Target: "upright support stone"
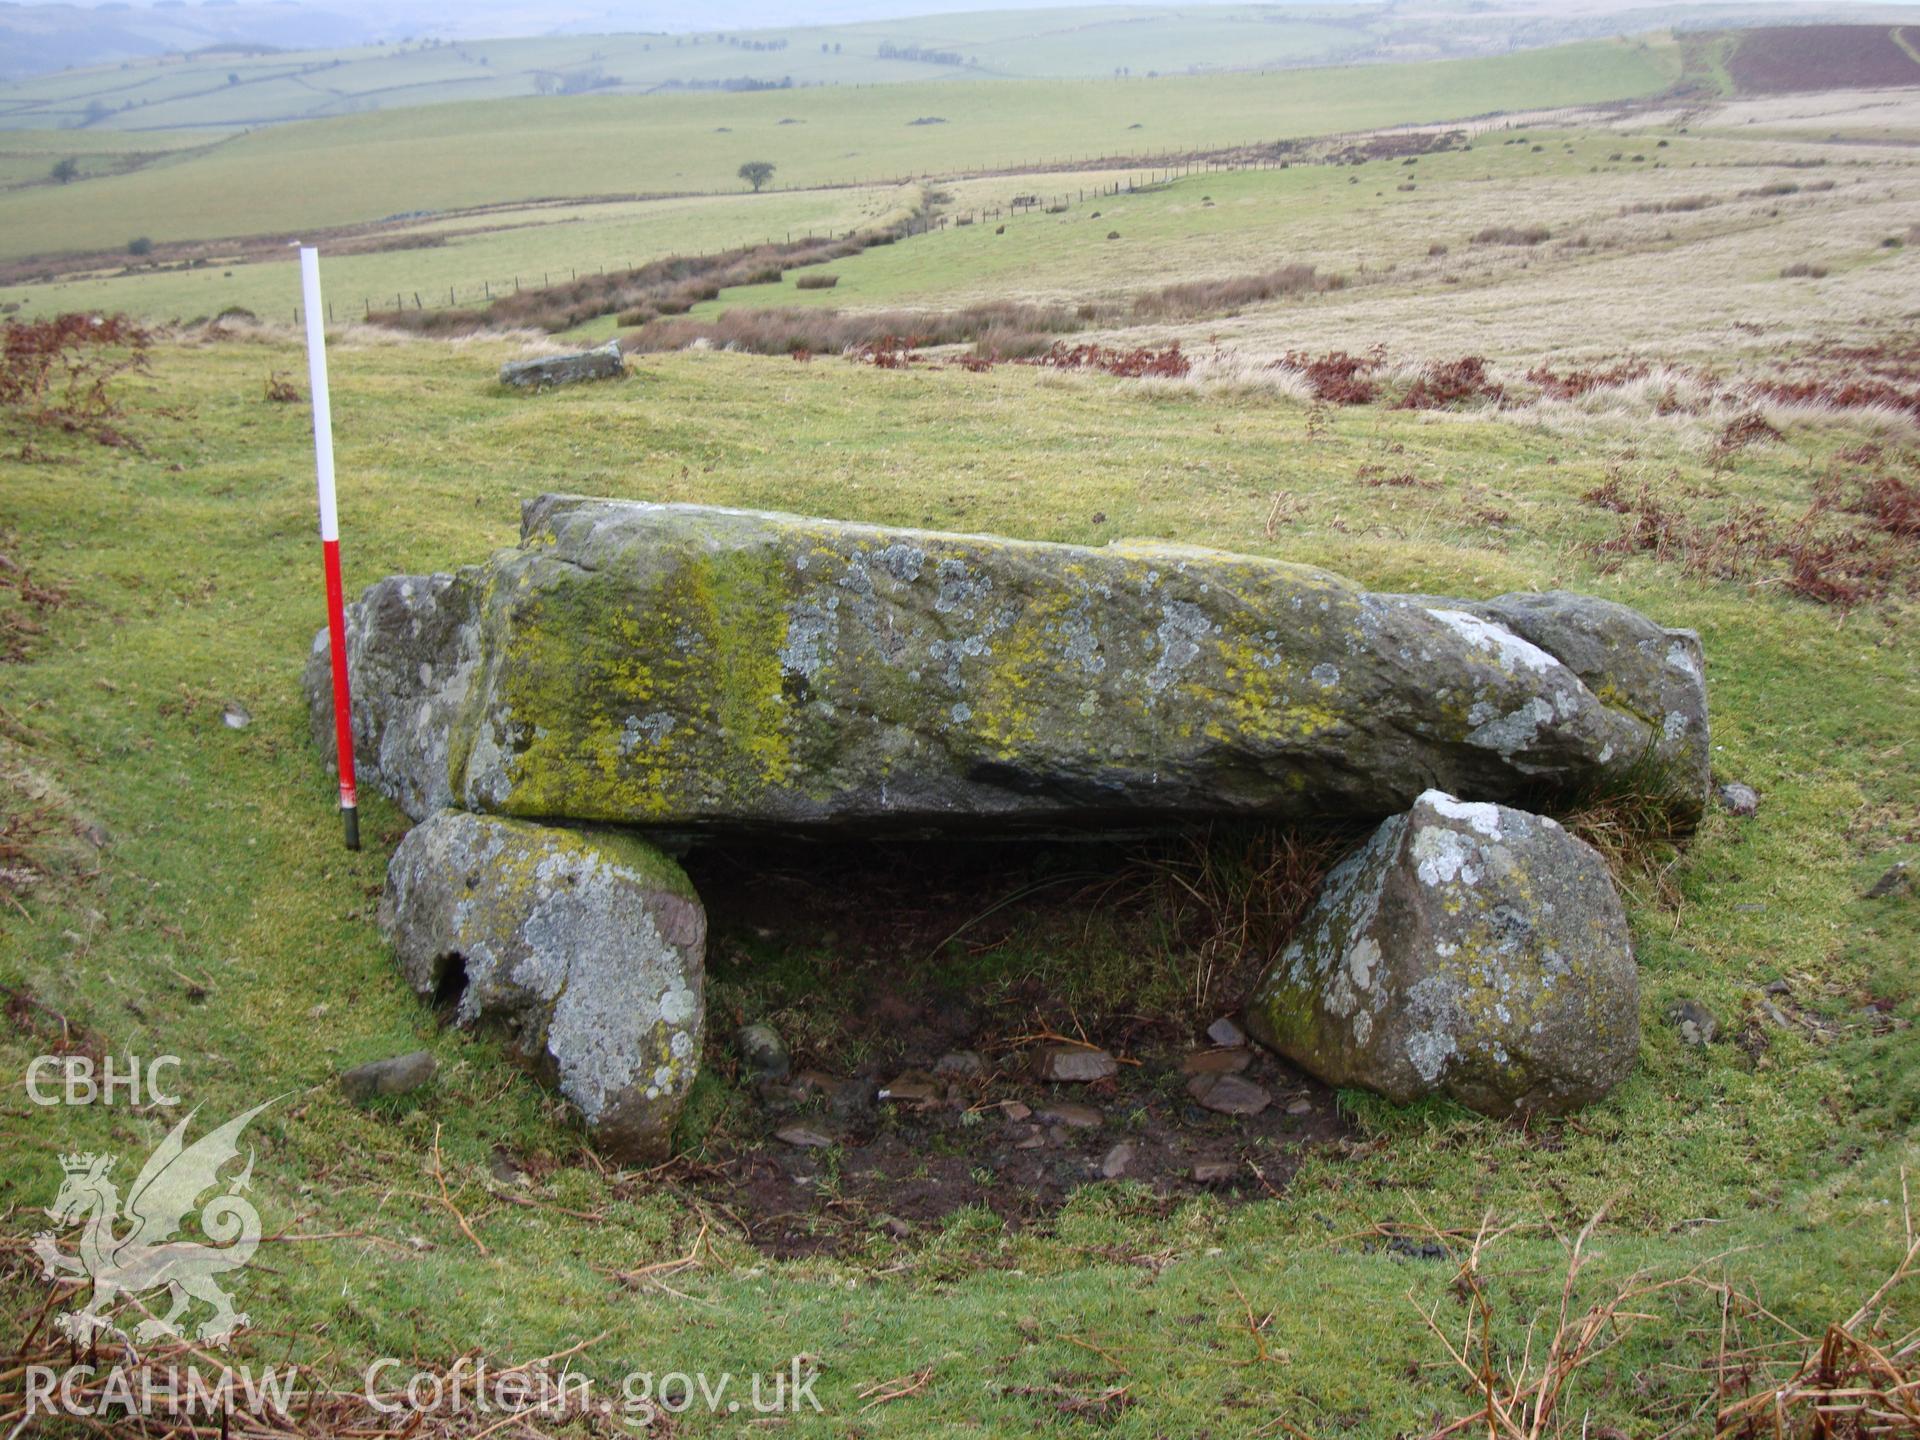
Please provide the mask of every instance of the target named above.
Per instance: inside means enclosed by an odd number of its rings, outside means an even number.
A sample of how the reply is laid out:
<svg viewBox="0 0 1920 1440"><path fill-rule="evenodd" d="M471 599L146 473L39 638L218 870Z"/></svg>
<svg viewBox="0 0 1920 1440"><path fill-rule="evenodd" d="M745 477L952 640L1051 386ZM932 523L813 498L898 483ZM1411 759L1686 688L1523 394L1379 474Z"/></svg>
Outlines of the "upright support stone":
<svg viewBox="0 0 1920 1440"><path fill-rule="evenodd" d="M1633 1068L1639 1040L1637 972L1624 911L1602 857L1550 819L1489 803L1466 803L1430 790L1409 811L1383 822L1365 846L1336 867L1287 949L1257 986L1245 1019L1252 1035L1329 1084L1370 1088L1401 1104L1437 1092L1490 1115L1565 1111L1601 1098Z"/></svg>
<svg viewBox="0 0 1920 1440"><path fill-rule="evenodd" d="M460 1028L498 1026L511 1050L573 1103L598 1143L621 1160L655 1161L666 1154L674 1124L698 1068L704 1021L704 911L679 866L632 836L581 832L443 810L409 831L391 860L380 917L408 983Z"/></svg>

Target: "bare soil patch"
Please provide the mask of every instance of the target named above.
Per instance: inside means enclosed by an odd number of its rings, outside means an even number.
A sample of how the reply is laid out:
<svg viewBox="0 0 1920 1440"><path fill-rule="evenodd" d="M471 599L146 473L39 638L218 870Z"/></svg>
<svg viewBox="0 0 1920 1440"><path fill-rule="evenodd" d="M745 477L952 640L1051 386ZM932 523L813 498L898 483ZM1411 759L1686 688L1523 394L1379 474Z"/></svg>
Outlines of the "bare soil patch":
<svg viewBox="0 0 1920 1440"><path fill-rule="evenodd" d="M709 908L709 1020L704 1072L724 1079L728 1097L682 1178L700 1196L724 1204L760 1247L778 1256L840 1250L878 1230L900 1237L976 1206L1015 1226L1044 1222L1087 1183L1134 1181L1163 1209L1204 1193L1234 1203L1280 1192L1312 1149L1343 1143L1350 1133L1327 1087L1251 1044L1216 1046L1207 1027L1232 1012L1291 928L1337 846L1281 838L1250 841L1258 853L1290 857L1269 872L1259 920L1214 914L1167 874L1195 852L1191 837L1148 841L908 843L695 851L686 863ZM756 1074L734 1039L738 1025L771 1023L791 1051L786 1075ZM1108 1077L1075 1084L1041 1078L1044 1055L1054 1048L1102 1050L1116 1060ZM1257 1088L1255 1113L1226 1114L1195 1095L1220 1074Z"/></svg>
<svg viewBox="0 0 1920 1440"><path fill-rule="evenodd" d="M1740 32L1726 68L1742 93L1771 93L1920 85L1920 64L1900 42L1898 27L1859 25L1813 25L1761 28Z"/></svg>

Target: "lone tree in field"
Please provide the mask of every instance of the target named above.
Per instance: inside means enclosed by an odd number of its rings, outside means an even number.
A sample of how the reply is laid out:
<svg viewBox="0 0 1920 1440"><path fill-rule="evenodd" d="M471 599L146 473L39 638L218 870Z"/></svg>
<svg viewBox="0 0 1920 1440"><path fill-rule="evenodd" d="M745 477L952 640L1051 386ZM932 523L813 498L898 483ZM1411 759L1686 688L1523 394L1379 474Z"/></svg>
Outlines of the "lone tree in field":
<svg viewBox="0 0 1920 1440"><path fill-rule="evenodd" d="M777 167L772 163L764 161L750 161L741 165L737 173L740 178L748 182L755 192L759 192L772 177Z"/></svg>
<svg viewBox="0 0 1920 1440"><path fill-rule="evenodd" d="M58 183L66 184L79 177L79 166L76 159L69 157L58 161L51 167L50 178Z"/></svg>

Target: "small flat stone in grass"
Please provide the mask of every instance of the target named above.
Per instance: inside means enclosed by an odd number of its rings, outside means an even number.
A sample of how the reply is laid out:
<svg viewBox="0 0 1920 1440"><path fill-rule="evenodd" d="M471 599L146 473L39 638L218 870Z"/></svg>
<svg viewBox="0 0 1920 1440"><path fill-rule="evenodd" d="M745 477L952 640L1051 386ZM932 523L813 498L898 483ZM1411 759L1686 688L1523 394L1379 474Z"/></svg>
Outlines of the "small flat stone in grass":
<svg viewBox="0 0 1920 1440"><path fill-rule="evenodd" d="M1197 1161L1192 1168L1192 1179L1198 1184L1219 1184L1232 1180L1240 1168L1236 1162L1224 1160Z"/></svg>
<svg viewBox="0 0 1920 1440"><path fill-rule="evenodd" d="M1303 1098L1290 1102L1286 1107L1286 1114L1297 1116L1311 1113L1314 1108L1311 1101Z"/></svg>
<svg viewBox="0 0 1920 1440"><path fill-rule="evenodd" d="M560 385L623 377L626 373L624 359L616 340L594 350L511 362L503 365L499 373L500 383L506 386L537 391Z"/></svg>
<svg viewBox="0 0 1920 1440"><path fill-rule="evenodd" d="M387 1097L408 1093L429 1083L438 1067L430 1052L419 1050L398 1056L366 1063L343 1072L340 1077L341 1090L355 1103L364 1103L377 1097Z"/></svg>
<svg viewBox="0 0 1920 1440"><path fill-rule="evenodd" d="M1113 1146L1105 1155L1100 1166L1100 1173L1103 1178L1110 1180L1117 1179L1124 1175L1134 1159L1134 1148L1130 1143L1122 1142Z"/></svg>
<svg viewBox="0 0 1920 1440"><path fill-rule="evenodd" d="M735 1049L752 1078L766 1080L784 1080L790 1072L789 1053L783 1039L772 1026L763 1022L754 1022L741 1027L735 1034Z"/></svg>
<svg viewBox="0 0 1920 1440"><path fill-rule="evenodd" d="M1865 893L1865 899L1884 899L1903 894L1912 894L1916 888L1910 862L1902 859L1889 868Z"/></svg>
<svg viewBox="0 0 1920 1440"><path fill-rule="evenodd" d="M1111 1078L1118 1073L1118 1062L1106 1050L1072 1045L1054 1045L1046 1048L1039 1057L1037 1068L1041 1079L1056 1083L1091 1083Z"/></svg>
<svg viewBox="0 0 1920 1440"><path fill-rule="evenodd" d="M878 1099L899 1103L926 1103L940 1100L944 1095L944 1087L932 1077L920 1071L906 1071L880 1088Z"/></svg>
<svg viewBox="0 0 1920 1440"><path fill-rule="evenodd" d="M1044 1122L1054 1123L1074 1128L1096 1128L1103 1122L1103 1115L1100 1110L1092 1106L1070 1101L1064 1101L1046 1106L1038 1112L1037 1118Z"/></svg>
<svg viewBox="0 0 1920 1440"><path fill-rule="evenodd" d="M1677 1002L1666 1011L1666 1018L1684 1044L1695 1047L1703 1047L1710 1044L1717 1034L1717 1021L1712 1012L1698 1002L1690 999Z"/></svg>
<svg viewBox="0 0 1920 1440"><path fill-rule="evenodd" d="M936 1076L955 1078L972 1078L982 1073L985 1067L982 1057L976 1052L963 1050L946 1053L934 1063L933 1072Z"/></svg>
<svg viewBox="0 0 1920 1440"><path fill-rule="evenodd" d="M1251 1116L1265 1109L1271 1102L1271 1095L1264 1087L1234 1075L1201 1075L1193 1078L1188 1087L1189 1093L1199 1105L1214 1112L1236 1116Z"/></svg>
<svg viewBox="0 0 1920 1440"><path fill-rule="evenodd" d="M1761 798L1753 788L1742 783L1734 782L1718 786L1715 797L1728 813L1738 818L1750 818L1756 814Z"/></svg>
<svg viewBox="0 0 1920 1440"><path fill-rule="evenodd" d="M1219 1017L1208 1027L1207 1036L1214 1045L1228 1048L1245 1046L1247 1042L1246 1034L1239 1024L1230 1017Z"/></svg>
<svg viewBox="0 0 1920 1440"><path fill-rule="evenodd" d="M798 1124L783 1126L774 1132L775 1138L788 1145L800 1148L826 1148L838 1143L831 1135L809 1126Z"/></svg>
<svg viewBox="0 0 1920 1440"><path fill-rule="evenodd" d="M1244 1048L1218 1048L1187 1053L1182 1059L1182 1071L1188 1075L1219 1074L1236 1074L1246 1069L1251 1062L1251 1052Z"/></svg>

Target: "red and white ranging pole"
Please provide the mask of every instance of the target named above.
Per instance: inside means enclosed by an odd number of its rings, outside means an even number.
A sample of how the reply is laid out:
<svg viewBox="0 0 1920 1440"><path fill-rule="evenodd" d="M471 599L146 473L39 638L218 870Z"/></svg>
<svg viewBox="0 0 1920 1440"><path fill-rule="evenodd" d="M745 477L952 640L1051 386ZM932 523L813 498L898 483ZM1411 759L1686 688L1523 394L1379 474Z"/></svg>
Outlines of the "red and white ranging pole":
<svg viewBox="0 0 1920 1440"><path fill-rule="evenodd" d="M300 253L317 477L319 521L325 575L340 801L347 849L360 849L351 724L351 699L347 666L343 587L340 556L323 307L320 288L317 249L302 246Z"/></svg>

